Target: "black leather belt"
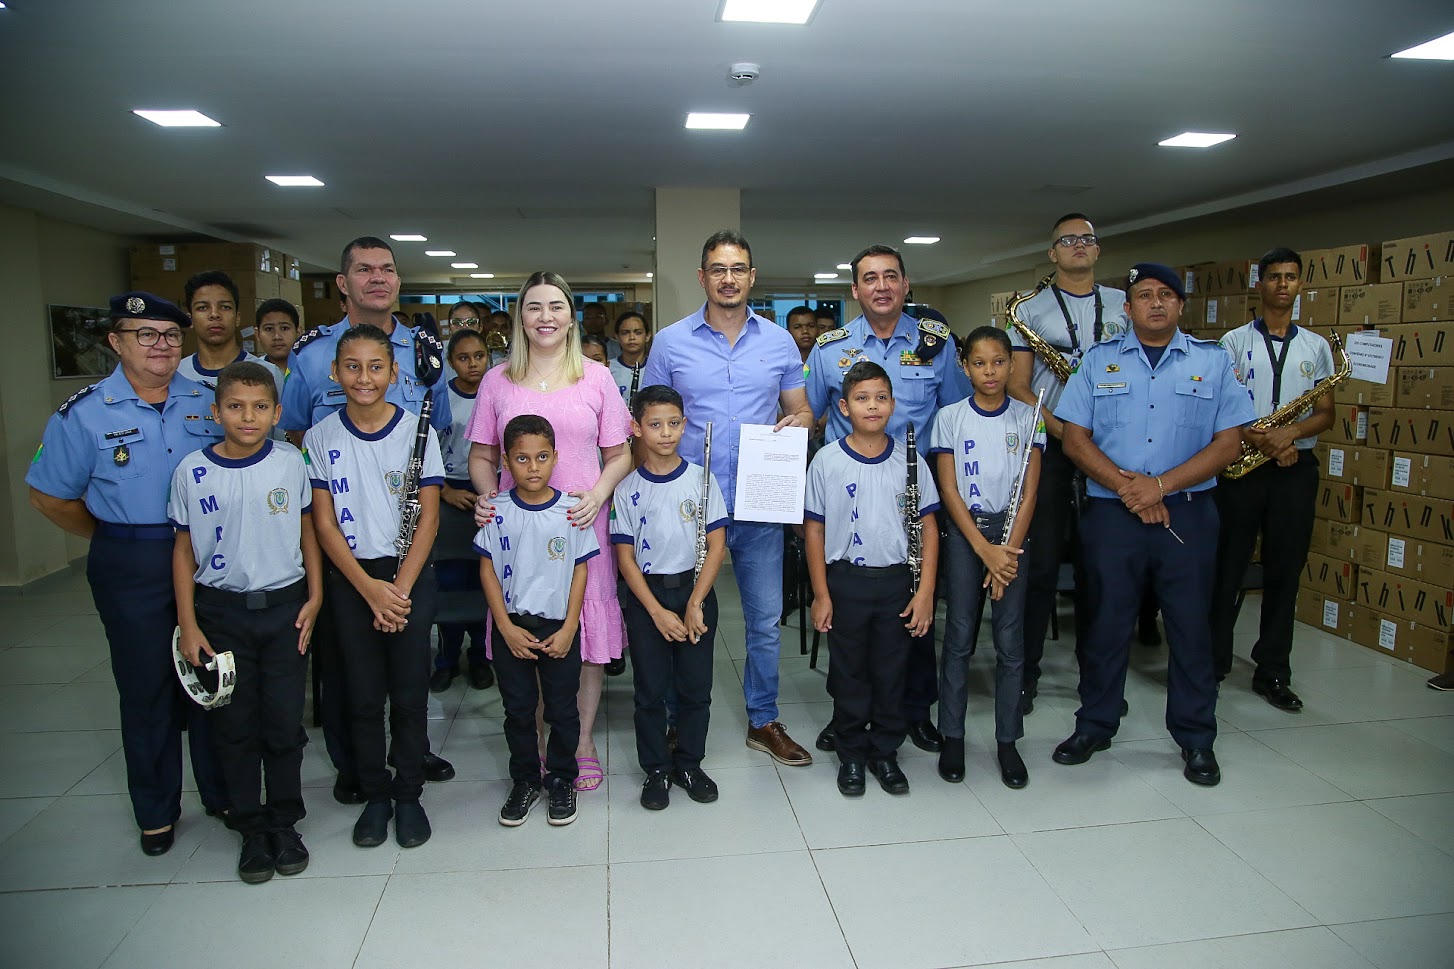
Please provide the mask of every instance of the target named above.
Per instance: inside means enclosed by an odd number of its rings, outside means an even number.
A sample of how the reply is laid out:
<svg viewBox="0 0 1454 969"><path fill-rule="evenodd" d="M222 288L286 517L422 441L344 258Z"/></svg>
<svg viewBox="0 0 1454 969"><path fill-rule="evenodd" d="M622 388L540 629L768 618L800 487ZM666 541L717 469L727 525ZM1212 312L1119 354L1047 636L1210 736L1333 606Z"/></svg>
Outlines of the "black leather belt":
<svg viewBox="0 0 1454 969"><path fill-rule="evenodd" d="M837 560L829 564L829 569L842 572L859 573L880 576L888 576L909 575L909 568L906 563L902 563L885 566L873 566L857 565L845 560Z"/></svg>
<svg viewBox="0 0 1454 969"><path fill-rule="evenodd" d="M173 540L176 533L174 528L170 523L152 524L123 524L97 520L95 534L99 537L128 540Z"/></svg>
<svg viewBox="0 0 1454 969"><path fill-rule="evenodd" d="M643 573L649 587L656 587L666 590L671 590L695 585L695 574L694 570L671 574Z"/></svg>
<svg viewBox="0 0 1454 969"><path fill-rule="evenodd" d="M220 589L200 584L196 585L194 594L196 601L218 606L229 605L239 605L248 610L255 611L306 599L308 592L308 584L306 579L301 579L293 584L276 589L253 592L238 592Z"/></svg>

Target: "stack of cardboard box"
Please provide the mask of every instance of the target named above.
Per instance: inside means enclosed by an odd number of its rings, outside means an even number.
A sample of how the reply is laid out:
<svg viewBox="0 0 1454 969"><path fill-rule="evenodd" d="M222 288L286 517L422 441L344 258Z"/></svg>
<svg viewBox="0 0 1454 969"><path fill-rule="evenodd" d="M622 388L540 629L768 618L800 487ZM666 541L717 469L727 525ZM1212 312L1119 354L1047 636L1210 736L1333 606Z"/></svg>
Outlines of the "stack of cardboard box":
<svg viewBox="0 0 1454 969"><path fill-rule="evenodd" d="M245 243L151 243L130 247L130 282L132 289L151 292L182 305L186 280L196 273L212 270L226 272L238 287L240 303L238 308L239 322L245 342L250 346L256 309L264 300L280 297L298 306L303 298L298 259L276 249Z"/></svg>

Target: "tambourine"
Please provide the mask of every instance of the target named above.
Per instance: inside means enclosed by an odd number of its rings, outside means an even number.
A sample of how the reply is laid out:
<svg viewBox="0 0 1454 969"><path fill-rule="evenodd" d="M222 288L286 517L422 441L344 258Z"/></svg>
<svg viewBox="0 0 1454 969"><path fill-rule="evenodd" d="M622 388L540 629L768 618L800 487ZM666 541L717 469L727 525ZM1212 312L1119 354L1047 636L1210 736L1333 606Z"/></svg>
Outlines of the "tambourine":
<svg viewBox="0 0 1454 969"><path fill-rule="evenodd" d="M219 708L228 704L235 684L236 676L233 654L229 651L222 652L211 658L205 665L205 669L216 672L218 676L218 686L215 693L208 690L201 681L196 670L182 654L180 645L181 631L179 626L174 633L172 644L174 664L179 680L190 698L204 708L209 710Z"/></svg>

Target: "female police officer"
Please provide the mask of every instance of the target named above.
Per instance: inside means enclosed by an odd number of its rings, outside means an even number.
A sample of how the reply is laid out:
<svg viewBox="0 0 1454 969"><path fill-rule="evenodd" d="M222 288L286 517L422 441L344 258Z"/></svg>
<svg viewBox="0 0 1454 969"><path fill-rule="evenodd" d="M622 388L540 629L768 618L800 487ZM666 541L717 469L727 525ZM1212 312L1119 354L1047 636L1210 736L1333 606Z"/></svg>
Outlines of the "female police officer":
<svg viewBox="0 0 1454 969"><path fill-rule="evenodd" d="M183 332L191 320L179 307L150 293L133 292L111 299L112 331L108 339L121 362L109 377L72 395L48 421L39 450L26 477L32 505L58 526L91 542L86 571L95 603L106 632L120 703L120 718L130 794L145 854L164 854L173 843L182 786L181 735L184 723L189 734L194 775L209 815L226 813L225 785L213 757L202 708L187 699L173 671L170 643L176 619L171 570L174 533L165 513L172 471L187 454L221 437L220 427L209 412L213 395L200 385L177 375Z"/></svg>

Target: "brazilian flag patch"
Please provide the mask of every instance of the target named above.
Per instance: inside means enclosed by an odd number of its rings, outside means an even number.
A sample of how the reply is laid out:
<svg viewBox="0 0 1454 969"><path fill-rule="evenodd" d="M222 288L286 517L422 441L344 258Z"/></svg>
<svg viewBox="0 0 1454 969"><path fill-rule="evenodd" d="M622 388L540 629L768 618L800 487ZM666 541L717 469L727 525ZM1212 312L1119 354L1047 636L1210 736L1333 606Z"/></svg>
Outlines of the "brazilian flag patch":
<svg viewBox="0 0 1454 969"><path fill-rule="evenodd" d="M43 449L43 442L37 449L34 455L31 463L34 464L38 463L42 455Z"/></svg>

